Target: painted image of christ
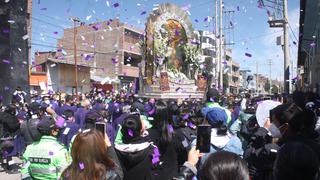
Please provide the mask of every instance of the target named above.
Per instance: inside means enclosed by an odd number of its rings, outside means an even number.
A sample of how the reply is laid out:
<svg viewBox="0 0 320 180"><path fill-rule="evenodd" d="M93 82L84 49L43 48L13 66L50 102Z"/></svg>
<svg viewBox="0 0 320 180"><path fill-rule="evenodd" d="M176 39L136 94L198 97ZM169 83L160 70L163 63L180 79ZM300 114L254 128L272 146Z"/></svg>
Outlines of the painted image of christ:
<svg viewBox="0 0 320 180"><path fill-rule="evenodd" d="M184 52L183 51L182 45L186 43L187 40L185 31L184 29L178 21L174 20L168 20L166 24L163 25L163 27L168 33L168 50L171 51L169 54L167 65L168 69L174 71L181 72L182 67L184 62L183 57Z"/></svg>

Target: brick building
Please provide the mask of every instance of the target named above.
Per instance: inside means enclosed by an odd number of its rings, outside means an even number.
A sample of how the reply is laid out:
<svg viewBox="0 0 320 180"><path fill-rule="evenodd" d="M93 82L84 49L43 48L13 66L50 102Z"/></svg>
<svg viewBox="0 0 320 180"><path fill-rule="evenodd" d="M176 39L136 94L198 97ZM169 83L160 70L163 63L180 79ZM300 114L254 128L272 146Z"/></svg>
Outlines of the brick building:
<svg viewBox="0 0 320 180"><path fill-rule="evenodd" d="M143 37L143 30L136 29L117 20L110 20L99 23L76 26L76 41L78 62L84 64L90 64L91 68L91 79L92 83L97 85L101 84L112 84L116 88L128 88L139 76L139 68L138 66L142 59L139 47L139 42ZM64 55L71 58L74 54L73 47L74 47L73 42L74 28L64 29L63 37L57 41L58 46L65 51Z"/></svg>

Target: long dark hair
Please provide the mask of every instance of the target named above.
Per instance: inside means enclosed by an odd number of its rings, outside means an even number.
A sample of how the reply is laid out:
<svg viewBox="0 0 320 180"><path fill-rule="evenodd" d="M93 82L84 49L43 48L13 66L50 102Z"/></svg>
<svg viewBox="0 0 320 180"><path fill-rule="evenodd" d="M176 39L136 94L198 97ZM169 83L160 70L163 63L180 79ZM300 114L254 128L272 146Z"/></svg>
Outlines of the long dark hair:
<svg viewBox="0 0 320 180"><path fill-rule="evenodd" d="M172 134L169 129L168 127L173 123L168 121L172 120L169 117L169 115L167 105L162 101L157 101L155 105L155 107L156 111L154 115L154 119L152 122L152 124L153 126L161 131L160 144L163 147L168 144L171 143L172 139Z"/></svg>
<svg viewBox="0 0 320 180"><path fill-rule="evenodd" d="M210 155L206 160L201 171L200 175L202 180L249 180L249 172L245 162L237 155L233 153L225 151L220 151Z"/></svg>
<svg viewBox="0 0 320 180"><path fill-rule="evenodd" d="M115 166L112 160L108 157L106 153L107 147L103 137L101 133L95 130L90 130L90 131L78 134L76 137L71 149L72 163L68 167L68 168L64 170L61 176L61 179L71 180L75 179L90 180L100 180L105 175L106 171L114 167Z"/></svg>

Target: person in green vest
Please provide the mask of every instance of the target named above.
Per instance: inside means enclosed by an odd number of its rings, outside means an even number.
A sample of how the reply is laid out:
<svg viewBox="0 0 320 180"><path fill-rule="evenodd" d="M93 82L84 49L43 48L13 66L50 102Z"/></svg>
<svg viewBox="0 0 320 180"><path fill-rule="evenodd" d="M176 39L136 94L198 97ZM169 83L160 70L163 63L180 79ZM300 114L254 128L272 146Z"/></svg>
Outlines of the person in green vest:
<svg viewBox="0 0 320 180"><path fill-rule="evenodd" d="M54 119L48 116L40 120L39 124L37 126L38 131L40 132L42 136L40 140L33 143L27 146L26 150L23 155L24 164L21 170L21 179L25 180L38 179L58 179L60 176L62 171L70 164L71 160L68 152L65 146L59 143L56 138L59 130Z"/></svg>
<svg viewBox="0 0 320 180"><path fill-rule="evenodd" d="M231 113L228 109L223 107L219 104L220 98L220 93L214 88L209 88L206 95L207 99L206 103L206 107L210 108L214 108L216 107L221 108L226 112L227 116L227 124L229 124L231 120Z"/></svg>

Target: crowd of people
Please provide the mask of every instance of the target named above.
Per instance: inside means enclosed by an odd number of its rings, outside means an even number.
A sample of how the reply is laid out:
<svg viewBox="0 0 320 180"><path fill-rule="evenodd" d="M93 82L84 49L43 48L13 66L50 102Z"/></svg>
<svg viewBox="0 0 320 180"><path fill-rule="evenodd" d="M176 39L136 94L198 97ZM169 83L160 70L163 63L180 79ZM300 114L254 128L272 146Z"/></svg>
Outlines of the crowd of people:
<svg viewBox="0 0 320 180"><path fill-rule="evenodd" d="M116 180L169 180L173 179L184 180L198 179L203 180L314 180L320 179L319 163L320 159L320 99L318 95L310 92L301 92L297 91L290 95L273 95L268 98L262 97L253 97L248 93L237 96L226 96L213 88L209 88L204 99L165 99L141 98L132 93L123 91L117 92L94 89L89 93L77 97L52 92L31 97L30 103L26 103L26 94L21 88L17 88L12 97L12 104L5 106L1 105L0 120L1 154L1 168L8 173L21 173L21 179L53 179L72 180L76 179L93 180L101 179ZM204 124L210 126L210 148L208 152L200 152L197 146L197 127ZM23 160L23 164L17 164L11 159L17 155Z"/></svg>

